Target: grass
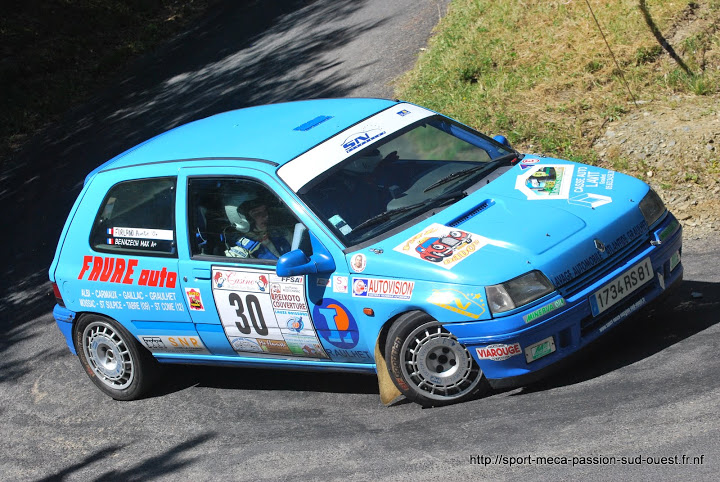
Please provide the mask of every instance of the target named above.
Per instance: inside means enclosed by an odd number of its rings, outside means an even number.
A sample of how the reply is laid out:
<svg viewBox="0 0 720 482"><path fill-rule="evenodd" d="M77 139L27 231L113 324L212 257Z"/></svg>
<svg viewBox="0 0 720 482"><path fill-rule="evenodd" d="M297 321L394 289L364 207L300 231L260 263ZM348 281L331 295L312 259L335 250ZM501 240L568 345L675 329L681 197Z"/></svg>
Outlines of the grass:
<svg viewBox="0 0 720 482"><path fill-rule="evenodd" d="M596 162L599 156L592 150L592 141L607 123L617 120L631 111L635 100L648 101L677 94L712 95L720 90L720 69L707 61L718 57L718 1L710 2L709 13L715 16L708 30L689 36L674 48L690 70L691 76L669 58L653 34L635 0L594 0L590 3L620 66L613 60L585 1L522 0L507 2L488 0L454 0L439 26L430 46L421 56L416 68L402 79L398 87L399 97L449 114L461 121L490 134L504 134L515 145L528 152L550 153L567 158ZM669 31L695 8L696 3L676 0L654 0L646 3L651 18L659 32ZM621 168L627 161L614 159Z"/></svg>

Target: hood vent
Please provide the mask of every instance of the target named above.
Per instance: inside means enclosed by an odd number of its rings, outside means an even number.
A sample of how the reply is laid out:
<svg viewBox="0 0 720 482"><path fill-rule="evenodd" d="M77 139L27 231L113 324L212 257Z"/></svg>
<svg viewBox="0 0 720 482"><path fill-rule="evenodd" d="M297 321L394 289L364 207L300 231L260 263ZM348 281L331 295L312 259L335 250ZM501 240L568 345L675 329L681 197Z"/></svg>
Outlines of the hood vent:
<svg viewBox="0 0 720 482"><path fill-rule="evenodd" d="M480 203L479 205L448 223L446 225L450 227L455 227L466 222L488 208L496 203L492 200L488 199Z"/></svg>

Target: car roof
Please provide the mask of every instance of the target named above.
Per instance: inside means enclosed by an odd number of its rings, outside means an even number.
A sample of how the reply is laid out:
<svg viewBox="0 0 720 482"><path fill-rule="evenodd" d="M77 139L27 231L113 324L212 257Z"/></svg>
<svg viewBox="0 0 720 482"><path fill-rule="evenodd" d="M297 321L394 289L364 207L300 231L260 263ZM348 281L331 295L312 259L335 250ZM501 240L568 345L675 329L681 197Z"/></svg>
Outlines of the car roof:
<svg viewBox="0 0 720 482"><path fill-rule="evenodd" d="M235 110L215 115L174 128L126 151L100 166L88 175L88 179L100 171L173 160L214 158L241 158L262 159L281 165L305 152L336 134L368 117L398 103L387 99L346 98L342 99L322 99L273 104Z"/></svg>

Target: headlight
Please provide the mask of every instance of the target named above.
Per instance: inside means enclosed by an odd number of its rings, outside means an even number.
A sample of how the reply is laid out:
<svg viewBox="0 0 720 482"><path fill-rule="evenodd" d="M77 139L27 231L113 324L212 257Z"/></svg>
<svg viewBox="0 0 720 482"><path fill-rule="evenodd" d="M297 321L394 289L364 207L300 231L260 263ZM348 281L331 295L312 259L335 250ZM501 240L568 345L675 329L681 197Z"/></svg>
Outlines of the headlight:
<svg viewBox="0 0 720 482"><path fill-rule="evenodd" d="M524 305L542 297L552 292L554 287L542 272L535 270L501 284L486 287L486 293L489 307L492 313L499 313L511 310Z"/></svg>
<svg viewBox="0 0 720 482"><path fill-rule="evenodd" d="M666 209L664 203L656 192L651 188L639 204L639 207L648 225L651 226L662 216Z"/></svg>

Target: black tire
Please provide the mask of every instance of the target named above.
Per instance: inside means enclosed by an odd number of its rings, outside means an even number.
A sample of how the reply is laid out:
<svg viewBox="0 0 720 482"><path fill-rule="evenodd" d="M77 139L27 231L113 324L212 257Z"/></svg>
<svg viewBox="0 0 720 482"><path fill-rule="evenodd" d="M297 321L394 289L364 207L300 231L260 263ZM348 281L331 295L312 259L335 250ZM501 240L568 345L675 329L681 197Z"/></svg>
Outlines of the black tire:
<svg viewBox="0 0 720 482"><path fill-rule="evenodd" d="M119 323L114 320L98 315L84 315L76 323L73 334L74 345L81 363L90 378L99 389L114 399L126 401L140 399L148 393L159 373L159 364L149 352Z"/></svg>
<svg viewBox="0 0 720 482"><path fill-rule="evenodd" d="M385 346L385 355L389 373L396 386L408 399L425 407L446 405L465 401L489 390L489 386L482 372L466 348L436 320L424 312L415 311L404 314L390 327Z"/></svg>

